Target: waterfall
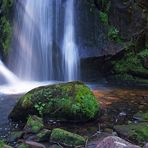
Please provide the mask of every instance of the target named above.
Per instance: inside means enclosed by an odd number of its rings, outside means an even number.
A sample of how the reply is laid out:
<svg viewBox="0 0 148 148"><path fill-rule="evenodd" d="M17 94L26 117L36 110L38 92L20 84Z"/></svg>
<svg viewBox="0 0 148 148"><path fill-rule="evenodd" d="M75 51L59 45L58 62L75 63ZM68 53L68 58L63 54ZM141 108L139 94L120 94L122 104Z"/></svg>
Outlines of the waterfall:
<svg viewBox="0 0 148 148"><path fill-rule="evenodd" d="M63 56L63 68L65 72L64 79L65 80L74 80L78 78L79 72L78 73L79 59L78 50L75 43L75 36L74 31L75 33L74 26L74 0L68 0L66 3L65 21L64 28L64 37L62 50Z"/></svg>
<svg viewBox="0 0 148 148"><path fill-rule="evenodd" d="M18 82L19 81L15 75L3 64L1 60L0 61L0 81L1 83L1 78L2 76L2 80L5 81L6 81L6 83L12 84Z"/></svg>
<svg viewBox="0 0 148 148"><path fill-rule="evenodd" d="M16 6L15 17L14 21L13 38L11 47L10 62L10 67L12 70L20 79L25 80L33 81L34 80L38 81L57 80L63 80L67 81L74 80L78 79L78 73L79 61L78 50L76 46L75 40L74 19L74 0L16 0Z"/></svg>

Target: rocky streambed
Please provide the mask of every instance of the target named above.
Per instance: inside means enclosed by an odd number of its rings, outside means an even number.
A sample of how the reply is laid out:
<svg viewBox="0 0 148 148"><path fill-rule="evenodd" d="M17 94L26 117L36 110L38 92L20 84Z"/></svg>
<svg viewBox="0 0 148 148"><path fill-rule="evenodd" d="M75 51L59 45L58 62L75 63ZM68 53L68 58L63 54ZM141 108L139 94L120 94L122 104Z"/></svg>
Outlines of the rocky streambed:
<svg viewBox="0 0 148 148"><path fill-rule="evenodd" d="M19 148L28 147L81 147L96 148L94 147L103 148L107 146L107 145L111 147L126 147L124 146L132 147L130 146L137 147L130 144L136 145L143 146L148 142L148 91L143 89L114 88L109 87L104 89L105 88L97 87L93 87L93 93L97 99L98 105L98 114L96 113L97 109L93 108L92 113L94 110L94 118L89 118L93 115L91 113L89 117L84 116L87 114L80 114L81 113L79 110L79 118L84 120L76 120L76 117L75 117L73 122L66 114L64 121L61 117L56 120L53 117L52 119L47 116L43 119L36 116L29 116L25 122L12 122L8 121L8 114L10 117L10 112L14 107L16 103L18 98L23 95L15 96L1 96L0 101L0 132L1 140L5 140L7 144L11 145L13 147L21 147ZM44 109L44 103L40 103L41 99L36 107L36 108L39 113L34 112L32 113L42 117L42 106ZM57 113L62 111L61 108L57 108L56 103L52 104L52 106L55 105L56 109L51 113ZM20 110L20 117L25 119L26 115L24 110ZM88 102L88 106L92 107L92 102ZM4 143L0 141L0 145L4 145ZM92 108L86 107L85 110ZM83 90L79 87L80 92ZM72 91L75 91L75 86ZM87 94L85 89L84 97L86 93ZM93 101L93 106L96 104ZM88 118L90 120L85 120ZM77 110L78 108L74 109ZM75 102L72 103L75 104Z"/></svg>

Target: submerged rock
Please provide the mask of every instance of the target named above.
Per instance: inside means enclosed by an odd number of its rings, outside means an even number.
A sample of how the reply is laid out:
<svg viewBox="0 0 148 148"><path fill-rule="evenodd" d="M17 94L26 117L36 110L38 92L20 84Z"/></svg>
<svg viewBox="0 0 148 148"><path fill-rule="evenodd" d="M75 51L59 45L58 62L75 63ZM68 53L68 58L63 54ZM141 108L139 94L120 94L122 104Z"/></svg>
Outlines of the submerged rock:
<svg viewBox="0 0 148 148"><path fill-rule="evenodd" d="M42 118L40 118L34 115L35 116L29 116L29 117L25 126L25 130L28 132L34 133L38 133L42 128L43 130L44 125L43 124Z"/></svg>
<svg viewBox="0 0 148 148"><path fill-rule="evenodd" d="M35 114L43 116L47 116L47 117L60 120L65 120L80 121L85 121L94 118L97 114L99 110L99 106L95 97L92 92L85 84L81 82L77 81L73 82L57 84L46 86L39 87L32 90L20 98L16 105L12 111L9 116L12 120L22 120L27 118L29 114Z"/></svg>
<svg viewBox="0 0 148 148"><path fill-rule="evenodd" d="M11 132L8 138L9 142L13 142L19 139L23 136L24 132L22 131L13 131L15 132Z"/></svg>
<svg viewBox="0 0 148 148"><path fill-rule="evenodd" d="M52 131L45 129L41 130L36 136L35 141L42 142L49 141L51 132Z"/></svg>
<svg viewBox="0 0 148 148"><path fill-rule="evenodd" d="M105 138L100 142L99 143L96 147L97 148L139 148L141 147L132 144L118 137L114 136L110 136Z"/></svg>
<svg viewBox="0 0 148 148"><path fill-rule="evenodd" d="M124 125L118 125L114 126L114 128L117 132L118 133L121 135L130 139L138 141L139 143L144 142L148 142L148 122L143 122L141 123L134 124Z"/></svg>
<svg viewBox="0 0 148 148"><path fill-rule="evenodd" d="M25 142L17 146L17 148L46 148L43 144L32 141L23 141Z"/></svg>
<svg viewBox="0 0 148 148"><path fill-rule="evenodd" d="M2 141L0 139L0 148L12 148L12 147L6 144Z"/></svg>
<svg viewBox="0 0 148 148"><path fill-rule="evenodd" d="M66 145L73 146L77 146L84 145L85 143L85 138L79 135L66 131L62 129L56 128L55 130L54 128L51 134L51 138L50 138L52 142L55 142L60 143Z"/></svg>
<svg viewBox="0 0 148 148"><path fill-rule="evenodd" d="M133 116L134 119L139 121L140 122L148 122L148 112L143 112L141 111L137 113Z"/></svg>

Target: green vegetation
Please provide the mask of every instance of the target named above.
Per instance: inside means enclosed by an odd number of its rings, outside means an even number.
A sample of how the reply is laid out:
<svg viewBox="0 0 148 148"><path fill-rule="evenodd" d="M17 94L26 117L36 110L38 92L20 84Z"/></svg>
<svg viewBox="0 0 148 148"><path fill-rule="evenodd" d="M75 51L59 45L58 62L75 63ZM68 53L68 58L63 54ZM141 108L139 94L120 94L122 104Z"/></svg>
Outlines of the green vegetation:
<svg viewBox="0 0 148 148"><path fill-rule="evenodd" d="M3 49L4 56L6 57L8 55L10 43L11 41L12 31L12 27L10 23L11 18L10 20L11 15L10 14L12 10L13 4L13 0L3 0L2 3L1 9L2 11L2 15L0 19L0 32L1 36L0 39L0 43Z"/></svg>
<svg viewBox="0 0 148 148"><path fill-rule="evenodd" d="M113 27L109 27L108 34L108 38L111 40L115 41L119 43L121 43L121 39L119 34L119 30L117 28Z"/></svg>
<svg viewBox="0 0 148 148"><path fill-rule="evenodd" d="M5 144L4 141L0 140L0 148L4 147Z"/></svg>
<svg viewBox="0 0 148 148"><path fill-rule="evenodd" d="M130 50L126 51L124 57L123 55L122 59L117 60L119 61L115 61L113 62L114 66L115 73L119 75L123 76L123 78L128 80L132 80L136 79L133 77L146 78L148 74L148 70L146 67L145 69L144 63L144 59L147 58L148 58L148 49L143 49L145 50L142 50L137 53L133 52L135 51Z"/></svg>
<svg viewBox="0 0 148 148"><path fill-rule="evenodd" d="M82 137L82 136L75 134L69 132L62 129L56 128L57 129L53 129L51 136L51 141L60 143L69 145L76 146L84 145L85 143L85 138Z"/></svg>
<svg viewBox="0 0 148 148"><path fill-rule="evenodd" d="M0 148L13 148L11 146L4 144L6 143L2 140L0 140Z"/></svg>
<svg viewBox="0 0 148 148"><path fill-rule="evenodd" d="M140 141L146 142L144 141L148 142L148 123L146 126L139 129L138 128L134 130L136 138L139 142Z"/></svg>
<svg viewBox="0 0 148 148"><path fill-rule="evenodd" d="M24 144L20 144L19 146L18 144L18 148L28 148L30 147Z"/></svg>
<svg viewBox="0 0 148 148"><path fill-rule="evenodd" d="M111 2L107 0L101 0L102 8L100 12L99 13L99 17L102 24L107 26L107 31L108 29L107 35L110 40L115 41L118 43L121 43L122 42L121 38L119 34L119 30L114 26L111 26L110 22L109 24L109 13L111 5Z"/></svg>
<svg viewBox="0 0 148 148"><path fill-rule="evenodd" d="M100 11L99 14L100 19L102 24L107 25L108 25L108 14L106 12Z"/></svg>
<svg viewBox="0 0 148 148"><path fill-rule="evenodd" d="M3 40L2 45L5 56L7 56L9 51L8 52L9 48L12 34L12 29L9 21L5 16L1 18L1 20L3 28L3 35L2 33Z"/></svg>
<svg viewBox="0 0 148 148"><path fill-rule="evenodd" d="M25 129L30 131L34 133L37 133L38 132L44 127L42 119L34 115L35 116L29 116L29 117L26 124Z"/></svg>
<svg viewBox="0 0 148 148"><path fill-rule="evenodd" d="M114 127L117 132L121 134L119 135L122 135L129 138L130 139L138 141L138 143L147 142L148 142L148 122L141 122L143 123L132 124L134 123L127 125L117 125Z"/></svg>
<svg viewBox="0 0 148 148"><path fill-rule="evenodd" d="M134 117L138 118L139 120L143 122L147 121L148 123L148 111L146 112L139 111L139 112L134 115Z"/></svg>
<svg viewBox="0 0 148 148"><path fill-rule="evenodd" d="M71 82L67 83L58 84L37 88L32 90L22 97L20 99L16 105L14 109L10 115L10 117L14 117L15 116L17 118L22 116L22 113L25 118L25 115L28 116L28 112L29 110L34 112L35 115L38 111L38 115L42 116L46 115L51 118L55 118L63 120L67 119L72 120L87 120L91 119L95 117L99 111L99 105L95 97L90 89L85 85L81 82Z"/></svg>
<svg viewBox="0 0 148 148"><path fill-rule="evenodd" d="M44 112L45 106L46 104L41 102L37 102L34 106L41 116L43 115L43 110Z"/></svg>

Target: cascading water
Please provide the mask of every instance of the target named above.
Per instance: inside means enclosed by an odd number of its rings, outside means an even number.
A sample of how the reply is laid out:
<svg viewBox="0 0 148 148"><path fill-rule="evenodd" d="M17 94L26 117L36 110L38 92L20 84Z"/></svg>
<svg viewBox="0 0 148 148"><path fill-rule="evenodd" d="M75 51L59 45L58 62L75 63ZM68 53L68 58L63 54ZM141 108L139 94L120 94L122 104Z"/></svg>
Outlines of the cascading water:
<svg viewBox="0 0 148 148"><path fill-rule="evenodd" d="M4 82L5 79L6 83L12 84L15 83L19 81L15 75L3 64L1 60L0 61L0 78L1 76Z"/></svg>
<svg viewBox="0 0 148 148"><path fill-rule="evenodd" d="M52 0L44 0L44 2L41 0L18 0L16 4L16 14L14 22L14 33L12 45L12 49L15 49L11 52L13 53L11 59L15 61L10 63L14 64L13 65L14 70L13 70L21 79L30 80L44 80L52 79L53 71L52 54L52 40L53 42L52 35L53 35L52 31L53 23L52 24L53 18L53 4Z"/></svg>
<svg viewBox="0 0 148 148"><path fill-rule="evenodd" d="M0 62L0 75L5 78L9 85L2 85L0 88L0 93L11 93L25 92L37 86L49 84L50 82L53 83L51 80L69 81L79 79L79 59L78 50L75 42L74 13L74 0L16 0L16 10L14 22L13 34L11 47L11 51L9 61L9 66L15 74L10 71ZM39 83L33 81L39 81Z"/></svg>
<svg viewBox="0 0 148 148"><path fill-rule="evenodd" d="M63 68L65 72L64 79L65 80L74 80L78 78L79 74L78 68L79 66L79 57L78 50L75 43L75 36L74 31L75 33L74 26L74 0L68 0L66 3L65 21L64 28L64 37L62 50L63 56Z"/></svg>
<svg viewBox="0 0 148 148"><path fill-rule="evenodd" d="M20 78L24 80L35 80L39 81L56 80L67 81L74 80L78 79L78 68L79 58L77 49L75 44L74 25L74 0L43 0L26 0L17 0L16 7L16 16L14 22L14 32L12 44L12 52L10 58L11 68L16 75ZM65 13L63 12L65 8Z"/></svg>

